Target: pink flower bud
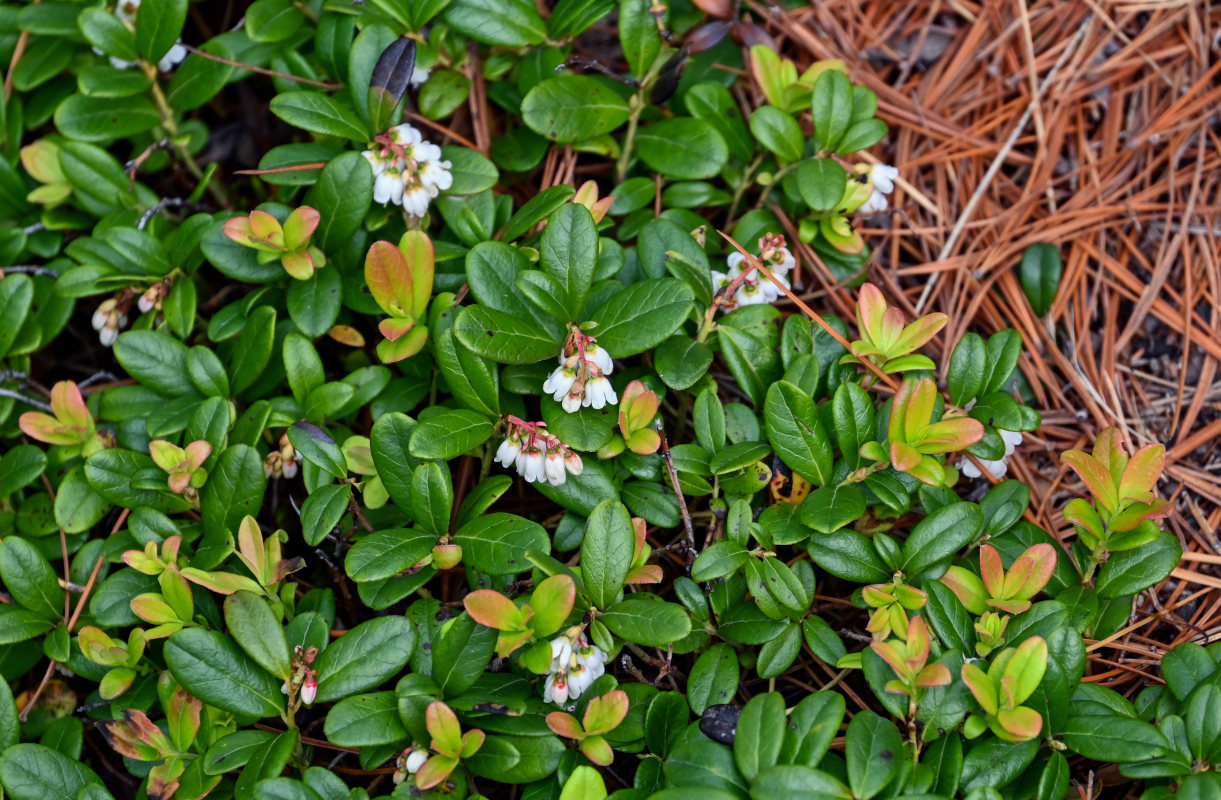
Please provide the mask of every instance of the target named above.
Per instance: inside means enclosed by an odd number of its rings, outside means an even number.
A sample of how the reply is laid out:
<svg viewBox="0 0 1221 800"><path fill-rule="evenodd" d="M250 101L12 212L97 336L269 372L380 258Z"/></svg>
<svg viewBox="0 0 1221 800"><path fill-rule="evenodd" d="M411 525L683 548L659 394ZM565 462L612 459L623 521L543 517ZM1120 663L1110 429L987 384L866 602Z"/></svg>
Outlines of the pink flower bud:
<svg viewBox="0 0 1221 800"><path fill-rule="evenodd" d="M308 674L303 682L301 690L301 699L307 706L313 703L316 697L318 688L316 679L313 674Z"/></svg>

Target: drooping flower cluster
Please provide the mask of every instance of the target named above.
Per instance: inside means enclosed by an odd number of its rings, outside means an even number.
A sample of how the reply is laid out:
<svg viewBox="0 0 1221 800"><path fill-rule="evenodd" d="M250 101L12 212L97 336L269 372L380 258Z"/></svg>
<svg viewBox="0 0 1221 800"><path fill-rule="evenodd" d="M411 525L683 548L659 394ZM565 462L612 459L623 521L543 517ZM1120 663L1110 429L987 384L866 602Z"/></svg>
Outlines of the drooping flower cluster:
<svg viewBox="0 0 1221 800"><path fill-rule="evenodd" d="M313 646L306 648L297 645L291 664L292 674L289 679L284 682L281 688L282 693L289 696L291 704L295 695L299 693L301 702L309 706L316 698L318 688L316 671L311 666L318 654L317 648Z"/></svg>
<svg viewBox="0 0 1221 800"><path fill-rule="evenodd" d="M403 750L396 760L396 768L392 777L394 784L398 785L405 781L409 775L415 775L430 757L429 751L424 747L417 745L413 746Z"/></svg>
<svg viewBox="0 0 1221 800"><path fill-rule="evenodd" d="M998 429L999 433L1005 444L1005 454L999 460L993 461L980 459L980 463L988 473L998 480L1004 477L1007 472L1007 461L1014 451L1016 447L1023 442L1022 433ZM982 474L971 460L964 458L960 465L961 474L968 478L979 478Z"/></svg>
<svg viewBox="0 0 1221 800"><path fill-rule="evenodd" d="M432 200L452 186L451 162L442 160L441 148L424 140L420 131L407 124L400 124L375 138L372 148L361 152L374 170L374 200L379 203L398 205L415 217L424 217Z"/></svg>
<svg viewBox="0 0 1221 800"><path fill-rule="evenodd" d="M608 404L618 404L618 397L607 377L613 370L613 361L609 353L596 343L596 339L583 333L573 325L559 356L559 365L544 382L543 391L561 403L566 412L573 413L583 407L602 408Z"/></svg>
<svg viewBox="0 0 1221 800"><path fill-rule="evenodd" d="M552 702L562 705L569 700L577 700L605 671L606 653L596 646L587 642L582 632L574 638L562 634L551 641L552 662L544 687L544 702Z"/></svg>
<svg viewBox="0 0 1221 800"><path fill-rule="evenodd" d="M558 486L564 484L568 474L581 475L583 464L579 455L572 451L556 437L545 430L545 422L527 422L509 414L506 419L506 437L497 450L496 459L506 468L513 465L528 482L539 482Z"/></svg>
<svg viewBox="0 0 1221 800"><path fill-rule="evenodd" d="M119 333L128 323L128 313L133 295L128 289L119 294L102 302L94 313L92 320L92 326L98 333L101 344L106 347L112 346L118 338Z"/></svg>
<svg viewBox="0 0 1221 800"><path fill-rule="evenodd" d="M113 13L130 30L135 30L137 12L141 5L142 0L118 0ZM159 61L157 66L160 72L168 72L187 58L188 52L179 39ZM134 66L136 62L128 61L112 56L109 59L112 66L118 69L126 69ZM98 49L94 48L96 53L103 55Z"/></svg>
<svg viewBox="0 0 1221 800"><path fill-rule="evenodd" d="M264 473L266 479L279 478L293 479L296 475L303 456L295 450L285 433L280 440L278 449L273 449L264 460Z"/></svg>
<svg viewBox="0 0 1221 800"><path fill-rule="evenodd" d="M733 294L722 301L722 307L729 310L745 305L774 303L784 294L772 281L755 271L742 253L733 251L727 258L728 271L724 272L712 271L713 286L718 290L731 290ZM759 262L776 276L786 288L791 288L787 275L797 262L787 247L784 235L766 234L759 239Z"/></svg>
<svg viewBox="0 0 1221 800"><path fill-rule="evenodd" d="M899 175L897 168L883 164L859 165L856 169L872 187L872 191L866 202L857 209L858 213L867 214L879 213L885 211L888 207L887 195L892 194L894 187L894 181Z"/></svg>

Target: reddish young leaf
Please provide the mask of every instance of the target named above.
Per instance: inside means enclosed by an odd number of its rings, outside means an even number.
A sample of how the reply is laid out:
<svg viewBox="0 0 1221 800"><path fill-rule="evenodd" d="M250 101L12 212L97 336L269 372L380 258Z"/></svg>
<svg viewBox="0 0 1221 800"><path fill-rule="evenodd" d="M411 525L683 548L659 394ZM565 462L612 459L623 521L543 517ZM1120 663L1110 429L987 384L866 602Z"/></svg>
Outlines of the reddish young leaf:
<svg viewBox="0 0 1221 800"><path fill-rule="evenodd" d="M1116 484L1102 462L1093 456L1077 450L1070 450L1061 454L1061 460L1071 466L1100 505L1108 511L1113 512L1117 509L1118 497Z"/></svg>
<svg viewBox="0 0 1221 800"><path fill-rule="evenodd" d="M456 758L440 755L434 755L425 762L415 774L415 782L417 787L422 790L430 789L444 782L457 766L458 762Z"/></svg>
<svg viewBox="0 0 1221 800"><path fill-rule="evenodd" d="M1132 499L1147 502L1152 498L1152 492L1163 470L1165 461L1165 446L1160 444L1153 444L1142 448L1135 453L1123 470L1119 485L1119 496L1123 499Z"/></svg>
<svg viewBox="0 0 1221 800"><path fill-rule="evenodd" d="M458 719L453 711L444 702L433 702L427 708L425 714L425 726L432 738L431 749L438 753L454 759L458 758L463 745L461 730Z"/></svg>
<svg viewBox="0 0 1221 800"><path fill-rule="evenodd" d="M570 714L556 711L548 714L546 718L547 725L553 732L562 737L578 740L584 738L585 732L578 720Z"/></svg>
<svg viewBox="0 0 1221 800"><path fill-rule="evenodd" d="M609 766L614 760L613 750L607 741L600 735L595 735L581 741L580 749L591 762L604 766Z"/></svg>
<svg viewBox="0 0 1221 800"><path fill-rule="evenodd" d="M285 247L290 250L296 250L308 241L316 229L320 221L320 212L308 206L303 206L294 210L286 219L283 228Z"/></svg>
<svg viewBox="0 0 1221 800"><path fill-rule="evenodd" d="M59 381L52 387L50 404L54 415L62 424L75 427L86 433L91 433L94 427L93 421L79 388L75 382L69 381Z"/></svg>
<svg viewBox="0 0 1221 800"><path fill-rule="evenodd" d="M482 625L502 631L516 631L522 628L522 612L507 596L493 590L484 589L473 591L465 596L463 603L471 618Z"/></svg>
<svg viewBox="0 0 1221 800"><path fill-rule="evenodd" d="M571 576L564 574L558 574L541 581L535 589L531 597L531 606L534 610L533 627L538 636L549 636L559 629L571 612L576 599L576 586Z"/></svg>
<svg viewBox="0 0 1221 800"><path fill-rule="evenodd" d="M583 726L587 734L606 733L616 728L626 716L629 708L629 699L625 691L615 690L590 701L586 709L583 720Z"/></svg>
<svg viewBox="0 0 1221 800"><path fill-rule="evenodd" d="M376 302L387 314L397 317L414 317L413 284L412 275L403 252L393 244L383 241L377 241L369 249L365 262L365 276L366 282Z"/></svg>
<svg viewBox="0 0 1221 800"><path fill-rule="evenodd" d="M411 279L410 299L404 308L414 317L421 318L425 316L432 293L435 274L435 254L432 242L423 231L414 230L406 232L400 240L399 247L409 271Z"/></svg>

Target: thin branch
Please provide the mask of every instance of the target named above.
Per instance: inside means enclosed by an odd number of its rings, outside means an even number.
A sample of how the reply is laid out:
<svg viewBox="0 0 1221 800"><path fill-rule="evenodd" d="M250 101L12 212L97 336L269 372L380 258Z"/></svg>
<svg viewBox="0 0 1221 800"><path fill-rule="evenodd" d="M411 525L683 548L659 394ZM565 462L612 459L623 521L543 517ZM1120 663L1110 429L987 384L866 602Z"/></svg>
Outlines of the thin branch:
<svg viewBox="0 0 1221 800"><path fill-rule="evenodd" d="M696 550L694 528L678 479L677 471L672 458L665 432L659 418L655 425L660 437L662 455L668 470L671 486L678 502L686 536L687 563L689 568L694 561Z"/></svg>
<svg viewBox="0 0 1221 800"><path fill-rule="evenodd" d="M194 54L213 61L237 68L317 87L333 91L344 88L343 84L326 82L297 76L227 59L212 54L190 45L183 43L184 48Z"/></svg>

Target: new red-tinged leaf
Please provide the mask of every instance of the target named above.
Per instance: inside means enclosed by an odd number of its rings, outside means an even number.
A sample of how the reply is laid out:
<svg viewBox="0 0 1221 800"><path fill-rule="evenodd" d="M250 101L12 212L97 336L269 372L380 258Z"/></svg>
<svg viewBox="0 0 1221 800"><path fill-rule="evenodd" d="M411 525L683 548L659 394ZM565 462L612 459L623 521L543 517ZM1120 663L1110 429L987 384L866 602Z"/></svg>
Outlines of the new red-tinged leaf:
<svg viewBox="0 0 1221 800"><path fill-rule="evenodd" d="M580 744L580 749L591 762L603 766L609 766L614 760L613 750L607 741L600 734L583 739Z"/></svg>
<svg viewBox="0 0 1221 800"><path fill-rule="evenodd" d="M420 768L415 775L415 782L417 787L422 790L430 789L444 782L457 766L458 762L456 758L443 755L433 755Z"/></svg>
<svg viewBox="0 0 1221 800"><path fill-rule="evenodd" d="M576 599L576 587L572 577L566 574L558 574L541 581L531 596L531 606L534 610L532 626L536 634L543 637L549 636L559 629L571 612Z"/></svg>
<svg viewBox="0 0 1221 800"><path fill-rule="evenodd" d="M423 231L414 230L406 232L399 242L399 248L405 260L411 277L410 305L405 307L415 318L423 318L432 294L435 274L435 254L432 242Z"/></svg>
<svg viewBox="0 0 1221 800"><path fill-rule="evenodd" d="M308 241L316 229L320 221L320 212L308 206L303 206L294 210L286 219L283 227L284 243L286 248L290 250L296 250Z"/></svg>
<svg viewBox="0 0 1221 800"><path fill-rule="evenodd" d="M464 597L463 603L471 618L484 626L503 631L519 631L523 626L522 612L513 601L504 595L493 590L484 589L471 592Z"/></svg>
<svg viewBox="0 0 1221 800"><path fill-rule="evenodd" d="M557 711L549 713L546 718L547 725L553 732L562 737L578 740L584 738L585 732L580 723L576 718L569 714Z"/></svg>
<svg viewBox="0 0 1221 800"><path fill-rule="evenodd" d="M64 425L72 426L86 432L93 432L93 421L79 388L75 382L69 381L59 381L53 387L51 393L51 400L50 404L54 415Z"/></svg>
<svg viewBox="0 0 1221 800"><path fill-rule="evenodd" d="M629 706L629 698L623 690L615 690L590 701L586 709L583 720L583 727L587 734L596 734L605 733L615 729L627 715Z"/></svg>
<svg viewBox="0 0 1221 800"><path fill-rule="evenodd" d="M1108 511L1116 511L1118 503L1118 496L1116 484L1102 462L1093 456L1077 450L1070 450L1061 454L1061 460L1070 465L1098 502Z"/></svg>
<svg viewBox="0 0 1221 800"><path fill-rule="evenodd" d="M415 320L411 318L399 317L390 317L380 321L378 325L379 332L389 341L396 341L400 338L408 333L415 326Z"/></svg>
<svg viewBox="0 0 1221 800"><path fill-rule="evenodd" d="M956 565L950 567L940 580L944 584L949 587L967 610L974 614L979 615L987 612L987 592L980 578L965 568Z"/></svg>
<svg viewBox="0 0 1221 800"><path fill-rule="evenodd" d="M468 758L477 753L484 743L485 735L482 730L475 729L467 731L462 737L461 758Z"/></svg>
<svg viewBox="0 0 1221 800"><path fill-rule="evenodd" d="M1142 448L1135 453L1123 470L1119 486L1119 496L1124 499L1132 499L1147 502L1152 498L1152 492L1163 470L1165 461L1165 446L1160 444L1153 444Z"/></svg>
<svg viewBox="0 0 1221 800"><path fill-rule="evenodd" d="M372 295L380 307L388 314L395 317L413 317L414 301L414 286L411 272L403 252L391 242L377 241L369 249L365 262L365 279Z"/></svg>
<svg viewBox="0 0 1221 800"><path fill-rule="evenodd" d="M1043 720L1039 713L1030 708L1022 706L1012 709L1003 709L996 713L996 720L1000 730L993 729L998 737L1010 741L1027 741L1038 736L1042 729Z"/></svg>
<svg viewBox="0 0 1221 800"><path fill-rule="evenodd" d="M455 759L459 757L463 744L462 735L458 719L455 714L444 702L433 702L427 708L425 714L425 726L432 738L430 746L435 752Z"/></svg>
<svg viewBox="0 0 1221 800"><path fill-rule="evenodd" d="M999 700L996 689L985 672L973 664L965 664L962 669L961 674L962 679L976 700L986 713L994 715L999 708Z"/></svg>

